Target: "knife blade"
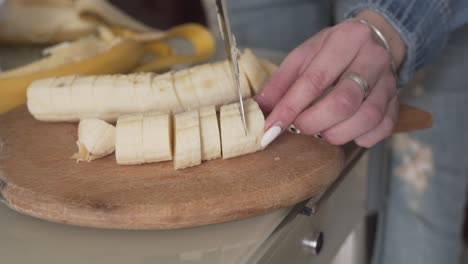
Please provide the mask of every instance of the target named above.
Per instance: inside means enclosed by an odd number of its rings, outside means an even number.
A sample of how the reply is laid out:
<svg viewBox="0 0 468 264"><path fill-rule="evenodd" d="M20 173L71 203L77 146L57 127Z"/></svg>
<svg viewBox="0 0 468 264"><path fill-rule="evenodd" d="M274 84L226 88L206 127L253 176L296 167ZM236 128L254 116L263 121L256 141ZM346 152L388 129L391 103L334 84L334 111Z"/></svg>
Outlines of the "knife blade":
<svg viewBox="0 0 468 264"><path fill-rule="evenodd" d="M224 42L225 49L230 66L235 82L237 89L239 100L239 109L243 125L245 136L248 132L246 122L245 111L244 107L240 82L239 63L238 65L239 52L237 48L236 43L235 36L232 34L229 21L225 0L216 0L217 14L218 23L220 28L221 36L223 38Z"/></svg>

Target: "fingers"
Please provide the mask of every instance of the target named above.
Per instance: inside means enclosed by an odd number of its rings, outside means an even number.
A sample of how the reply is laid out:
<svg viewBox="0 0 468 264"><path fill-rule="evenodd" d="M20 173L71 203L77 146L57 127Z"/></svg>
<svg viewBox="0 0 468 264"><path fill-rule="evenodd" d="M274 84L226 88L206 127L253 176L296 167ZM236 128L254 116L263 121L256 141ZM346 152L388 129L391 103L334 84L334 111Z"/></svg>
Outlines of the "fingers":
<svg viewBox="0 0 468 264"><path fill-rule="evenodd" d="M384 117L377 127L371 131L355 139L356 144L360 145L360 146L368 148L374 145L380 141L391 135L392 132L397 120L399 107L398 97L394 96L392 100L390 101L389 106L386 113Z"/></svg>
<svg viewBox="0 0 468 264"><path fill-rule="evenodd" d="M294 50L288 55L275 73L265 85L260 93L254 97L254 98L265 113L270 113L273 108L298 76L308 64L309 61L312 60L320 49L326 36L327 28L306 41Z"/></svg>
<svg viewBox="0 0 468 264"><path fill-rule="evenodd" d="M378 81L367 98L362 104L356 113L352 117L320 133L326 141L335 145L342 145L368 132L377 127L377 126L383 119L390 101L396 94L396 85L392 74L388 70Z"/></svg>
<svg viewBox="0 0 468 264"><path fill-rule="evenodd" d="M363 44L369 36L368 28L364 25L354 22L342 23L337 27L328 35L320 49L316 55L274 108L264 124L266 128L279 124L282 129L290 125L303 110L309 106L311 102L321 95L336 80L354 59ZM352 37L353 41L350 41L350 32L352 32Z"/></svg>
<svg viewBox="0 0 468 264"><path fill-rule="evenodd" d="M365 95L363 89L359 84L352 80L347 78L340 80L335 88L325 97L299 115L294 122L295 125L302 133L311 135L328 130L340 123L345 122L339 127L346 129L337 131L333 129L330 133L333 141L351 140L356 137L349 138L351 134L360 133L361 126L370 126L362 116L357 114L358 109L366 115L368 108L373 107L377 109L372 109L372 118L377 119L382 117L386 109L386 100L390 100L388 89L392 82L385 78L380 85L376 85L377 80L382 73L388 71L388 63L383 59L376 60L375 56L388 56L384 49L369 41L363 46L354 60L345 72L349 72L356 73L367 81L371 91L368 99L363 104L363 100ZM346 135L347 129L358 128L358 130ZM322 133L322 137L327 135L327 133ZM356 113L357 117L351 118ZM361 108L365 106L368 106L363 110ZM373 120L373 122L377 122L381 120ZM379 105L374 107L374 103Z"/></svg>

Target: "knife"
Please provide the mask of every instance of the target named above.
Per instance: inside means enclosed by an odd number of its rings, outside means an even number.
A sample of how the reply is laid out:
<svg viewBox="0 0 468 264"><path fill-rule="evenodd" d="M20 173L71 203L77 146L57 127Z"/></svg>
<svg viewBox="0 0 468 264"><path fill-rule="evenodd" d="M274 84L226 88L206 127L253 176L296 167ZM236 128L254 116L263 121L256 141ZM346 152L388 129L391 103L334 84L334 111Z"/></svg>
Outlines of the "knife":
<svg viewBox="0 0 468 264"><path fill-rule="evenodd" d="M246 123L245 112L242 95L240 84L240 78L238 60L239 56L239 52L236 46L235 36L232 34L228 17L225 0L216 0L217 14L218 23L220 28L221 36L224 39L225 49L232 73L234 77L235 83L237 89L239 100L239 108L244 130L246 136L248 132Z"/></svg>

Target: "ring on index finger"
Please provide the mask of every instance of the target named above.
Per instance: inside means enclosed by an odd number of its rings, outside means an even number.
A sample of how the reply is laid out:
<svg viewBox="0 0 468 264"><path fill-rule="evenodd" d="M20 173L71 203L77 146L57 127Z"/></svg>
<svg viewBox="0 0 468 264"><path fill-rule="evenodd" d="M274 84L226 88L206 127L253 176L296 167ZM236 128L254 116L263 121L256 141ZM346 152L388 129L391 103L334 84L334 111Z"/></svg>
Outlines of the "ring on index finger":
<svg viewBox="0 0 468 264"><path fill-rule="evenodd" d="M347 72L340 78L343 79L349 79L353 81L359 85L363 91L364 95L364 99L368 96L370 92L370 88L368 83L363 77L356 73L352 72Z"/></svg>

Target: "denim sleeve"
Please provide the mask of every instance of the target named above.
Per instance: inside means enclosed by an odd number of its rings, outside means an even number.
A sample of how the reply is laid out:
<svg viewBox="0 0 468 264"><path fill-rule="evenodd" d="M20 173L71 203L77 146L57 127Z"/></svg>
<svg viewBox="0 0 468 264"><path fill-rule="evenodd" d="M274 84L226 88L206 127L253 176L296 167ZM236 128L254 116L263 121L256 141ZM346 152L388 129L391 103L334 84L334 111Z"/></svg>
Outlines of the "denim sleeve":
<svg viewBox="0 0 468 264"><path fill-rule="evenodd" d="M446 45L450 32L459 26L467 22L468 18L468 1L464 0L360 0L358 4L351 7L346 12L345 17L348 18L353 16L365 9L373 10L383 15L402 37L406 45L406 55L402 65L399 71L400 80L401 84L406 83L412 79L416 71L429 64L441 51Z"/></svg>

